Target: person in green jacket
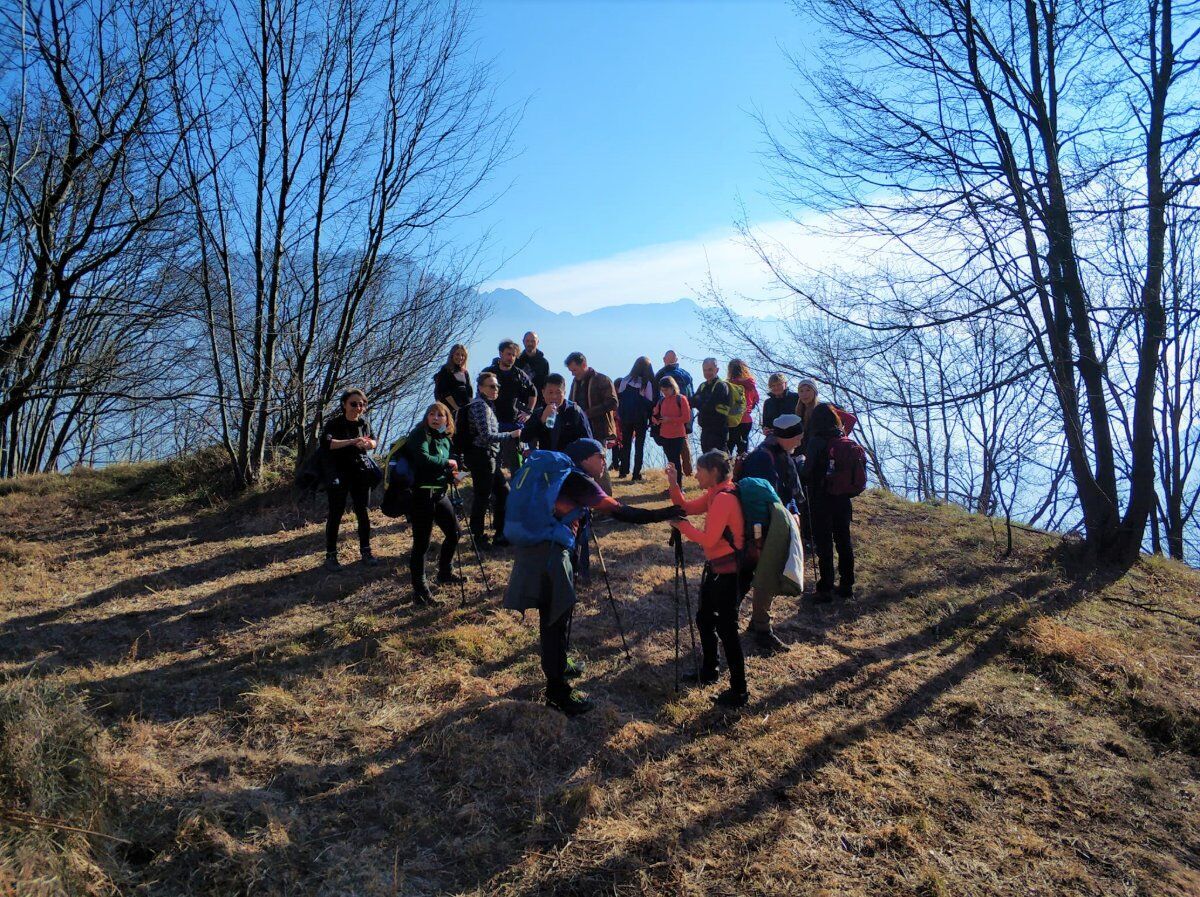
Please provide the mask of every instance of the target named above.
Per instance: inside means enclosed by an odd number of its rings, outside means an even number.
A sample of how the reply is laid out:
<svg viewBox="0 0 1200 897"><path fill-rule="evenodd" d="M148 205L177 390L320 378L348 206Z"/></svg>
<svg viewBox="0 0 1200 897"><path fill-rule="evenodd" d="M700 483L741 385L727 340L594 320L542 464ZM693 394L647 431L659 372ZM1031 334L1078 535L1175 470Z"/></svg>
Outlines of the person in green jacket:
<svg viewBox="0 0 1200 897"><path fill-rule="evenodd" d="M445 584L461 583L461 577L453 573L453 561L460 536L457 519L447 492L457 471L457 463L449 458L454 430L453 416L446 405L436 401L427 410L423 420L410 434L402 450L413 471L412 503L408 514L412 532L412 546L409 563L414 604L425 605L436 603L426 584L425 575L425 557L429 547L434 523L442 530L443 540L439 555L437 582Z"/></svg>

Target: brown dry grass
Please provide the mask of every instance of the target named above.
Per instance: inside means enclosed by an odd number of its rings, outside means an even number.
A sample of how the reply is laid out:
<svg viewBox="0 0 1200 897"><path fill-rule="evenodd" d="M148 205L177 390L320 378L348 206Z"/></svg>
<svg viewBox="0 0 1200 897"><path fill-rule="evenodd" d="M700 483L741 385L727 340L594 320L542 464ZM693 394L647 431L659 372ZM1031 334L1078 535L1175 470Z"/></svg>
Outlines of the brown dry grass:
<svg viewBox="0 0 1200 897"><path fill-rule="evenodd" d="M600 703L590 716L571 722L540 705L535 621L503 612L473 583L464 609L454 592L439 609L415 611L406 601L406 526L376 516L383 570L320 573L321 531L266 494L228 505L197 484L175 497L158 467L26 480L0 494L1 668L6 676L83 695L102 732L93 746L110 798L92 819L129 843L71 842L96 869L89 888L123 894L264 894L1079 895L1200 893L1197 573L1155 558L1125 573L1078 568L1054 538L1022 534L1015 557L1002 558L989 523L951 508L912 505L879 493L858 500L860 596L825 611L789 599L776 605L780 633L795 646L784 656L750 659L752 706L738 717L713 711L705 693L672 691L672 563L663 528L600 528L634 657L626 664L600 580L582 594L573 643L590 665L582 684ZM655 480L623 494L640 503L660 500ZM505 578L501 554L486 561L493 588ZM3 862L11 890L27 871Z"/></svg>

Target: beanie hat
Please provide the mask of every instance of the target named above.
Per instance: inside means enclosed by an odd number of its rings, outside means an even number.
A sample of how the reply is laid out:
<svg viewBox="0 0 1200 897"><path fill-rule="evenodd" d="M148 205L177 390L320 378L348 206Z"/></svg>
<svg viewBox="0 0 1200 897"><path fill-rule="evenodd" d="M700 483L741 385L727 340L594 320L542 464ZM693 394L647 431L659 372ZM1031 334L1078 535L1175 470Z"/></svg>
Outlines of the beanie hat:
<svg viewBox="0 0 1200 897"><path fill-rule="evenodd" d="M571 460L575 466L579 466L583 461L595 454L603 453L604 448L596 439L584 438L575 441L566 446L563 451Z"/></svg>
<svg viewBox="0 0 1200 897"><path fill-rule="evenodd" d="M772 431L774 436L785 439L794 437L800 435L803 429L803 420L796 414L787 413L777 416L772 424Z"/></svg>
<svg viewBox="0 0 1200 897"><path fill-rule="evenodd" d="M807 386L814 390L814 392L819 392L816 382L810 378L806 378L799 381L796 388Z"/></svg>

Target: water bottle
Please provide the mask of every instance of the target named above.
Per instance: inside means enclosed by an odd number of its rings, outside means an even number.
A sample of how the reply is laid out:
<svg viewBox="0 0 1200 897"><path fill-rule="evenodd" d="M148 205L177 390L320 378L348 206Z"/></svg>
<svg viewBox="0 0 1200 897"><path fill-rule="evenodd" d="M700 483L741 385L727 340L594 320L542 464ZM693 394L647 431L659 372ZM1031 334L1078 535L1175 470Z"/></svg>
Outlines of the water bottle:
<svg viewBox="0 0 1200 897"><path fill-rule="evenodd" d="M557 406L553 406L551 413L545 420L545 425L549 430L553 430L556 424L557 418Z"/></svg>

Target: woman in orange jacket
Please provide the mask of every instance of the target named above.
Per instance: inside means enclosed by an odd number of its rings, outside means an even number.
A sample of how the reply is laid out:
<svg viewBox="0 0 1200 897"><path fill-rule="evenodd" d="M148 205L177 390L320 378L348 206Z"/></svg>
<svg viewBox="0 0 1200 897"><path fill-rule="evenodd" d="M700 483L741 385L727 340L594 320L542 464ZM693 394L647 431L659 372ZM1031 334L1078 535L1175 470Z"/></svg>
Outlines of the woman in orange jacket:
<svg viewBox="0 0 1200 897"><path fill-rule="evenodd" d="M759 404L760 398L755 379L745 361L735 358L729 362L727 372L727 381L742 387L745 393L746 407L740 425L729 428L729 450L731 455L745 455L749 450L749 439L752 427L753 413Z"/></svg>
<svg viewBox="0 0 1200 897"><path fill-rule="evenodd" d="M659 427L659 443L663 449L668 464L676 470L678 479L682 479L682 457L684 445L687 435L687 428L691 420L691 409L688 399L681 394L677 383L673 377L667 376L660 379L658 385L662 394L652 414L651 422Z"/></svg>
<svg viewBox="0 0 1200 897"><path fill-rule="evenodd" d="M702 647L702 665L698 675L690 674L687 678L702 685L715 684L719 679L717 646L718 638L724 651L730 674L730 687L712 699L719 705L734 708L743 706L748 702L744 657L739 639L738 618L739 605L752 581L739 573L739 553L744 544L744 520L737 496L733 493L732 466L729 456L718 449L704 453L696 462L696 478L704 493L700 498L687 500L680 489L675 467L667 466L666 471L672 502L690 515L705 513L704 529L698 529L685 519L670 522L685 537L702 546L707 560L702 577L696 621Z"/></svg>

